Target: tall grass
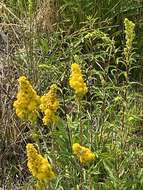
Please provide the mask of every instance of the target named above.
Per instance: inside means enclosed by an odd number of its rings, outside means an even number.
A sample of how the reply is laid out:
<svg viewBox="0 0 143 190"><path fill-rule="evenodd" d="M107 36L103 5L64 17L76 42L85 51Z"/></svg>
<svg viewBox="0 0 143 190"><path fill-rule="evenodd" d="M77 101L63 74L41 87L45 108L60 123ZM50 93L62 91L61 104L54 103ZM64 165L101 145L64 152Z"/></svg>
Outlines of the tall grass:
<svg viewBox="0 0 143 190"><path fill-rule="evenodd" d="M15 114L13 107L13 102L15 101L18 88L17 79L22 75L26 75L39 95L43 95L47 90L51 84L56 83L59 89L58 94L60 101L60 108L57 113L61 119L57 126L52 131L50 127L43 126L41 113L36 125L39 137L40 144L39 148L41 153L54 165L54 170L57 176L51 183L50 189L97 189L106 190L110 189L139 190L143 189L142 150L142 133L143 115L142 111L143 107L142 96L142 29L142 1L89 1L91 0L79 1L65 0L55 1L55 7L56 11L53 10L54 22L46 22L49 18L48 14L44 11L50 8L43 9L43 2L33 1L30 7L28 0L18 1L12 0L10 1L2 1L0 4L2 12L1 17L1 31L0 36L2 42L0 46L1 82L1 114L1 160L2 174L0 178L2 189L35 189L36 179L32 177L26 165L27 161L25 147L27 143L37 143L31 134L31 127L30 123L20 120ZM82 101L80 111L74 98L74 94L69 85L70 65L75 62L80 64L86 82L88 86L89 91ZM91 148L96 155L95 161L88 165L82 166L79 161L71 152L71 142L80 142L80 127L82 123L83 129L83 141L84 145ZM125 16L131 19L136 25L135 31L136 35L130 55L130 64L128 67L124 56L124 48L126 43L123 23ZM51 149L51 142L53 142L51 132L54 136L54 144L56 148L52 153ZM41 13L42 22L36 22L40 15Z"/></svg>

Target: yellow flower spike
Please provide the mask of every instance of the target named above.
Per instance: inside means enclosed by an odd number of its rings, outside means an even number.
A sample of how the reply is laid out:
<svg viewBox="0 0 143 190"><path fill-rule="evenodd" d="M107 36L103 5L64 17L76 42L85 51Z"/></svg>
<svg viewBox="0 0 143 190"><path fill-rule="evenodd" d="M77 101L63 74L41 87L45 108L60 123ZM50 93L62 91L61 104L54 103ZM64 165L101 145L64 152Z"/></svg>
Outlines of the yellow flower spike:
<svg viewBox="0 0 143 190"><path fill-rule="evenodd" d="M57 85L55 84L53 84L50 88L49 92L45 95L41 97L41 102L40 107L41 111L45 114L44 115L43 121L45 125L49 123L55 123L57 119L57 116L55 114L57 110L59 107L59 102L57 98Z"/></svg>
<svg viewBox="0 0 143 190"><path fill-rule="evenodd" d="M29 169L29 170L32 174L35 177L39 180L51 180L55 177L55 173L53 172L52 167L48 161L48 160L41 156L34 147L33 144L27 144L26 148L27 152L28 161L27 165Z"/></svg>
<svg viewBox="0 0 143 190"><path fill-rule="evenodd" d="M69 81L69 83L72 89L73 88L75 90L75 94L80 97L84 95L88 92L88 89L86 83L84 82L80 67L78 64L75 63L71 65L71 73Z"/></svg>
<svg viewBox="0 0 143 190"><path fill-rule="evenodd" d="M133 41L135 37L135 24L131 21L126 18L125 18L124 22L125 28L125 33L126 45L124 49L124 53L126 60L127 64L129 64L129 55L130 57L132 47Z"/></svg>
<svg viewBox="0 0 143 190"><path fill-rule="evenodd" d="M77 156L79 159L81 163L85 163L91 161L95 159L95 155L90 149L80 145L81 144L75 143L72 145L73 154L77 155Z"/></svg>
<svg viewBox="0 0 143 190"><path fill-rule="evenodd" d="M76 143L75 142L72 146L73 153L76 154L80 154L81 148L83 148L79 145L81 144Z"/></svg>
<svg viewBox="0 0 143 190"><path fill-rule="evenodd" d="M17 95L17 100L13 103L13 107L15 108L17 116L22 119L27 120L28 120L32 123L34 123L36 121L38 114L38 110L37 112L40 102L40 98L37 94L28 80L25 76L21 76L18 80L19 84L19 89Z"/></svg>

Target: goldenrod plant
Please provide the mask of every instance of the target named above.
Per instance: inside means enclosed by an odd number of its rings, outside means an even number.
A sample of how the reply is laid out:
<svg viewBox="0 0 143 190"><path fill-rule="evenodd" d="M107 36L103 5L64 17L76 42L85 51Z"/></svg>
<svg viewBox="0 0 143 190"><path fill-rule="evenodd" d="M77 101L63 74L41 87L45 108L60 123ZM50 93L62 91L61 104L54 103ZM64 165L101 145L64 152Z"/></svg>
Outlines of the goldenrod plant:
<svg viewBox="0 0 143 190"><path fill-rule="evenodd" d="M57 97L57 88L58 88L56 84L52 84L54 85L51 85L49 92L41 97L41 101L40 108L43 113L44 111L44 116L43 121L45 125L49 123L56 123L57 119L56 112L59 107L59 101Z"/></svg>
<svg viewBox="0 0 143 190"><path fill-rule="evenodd" d="M55 173L54 173L51 165L46 158L42 157L42 156L40 153L39 155L37 151L34 147L33 144L27 144L26 148L27 152L27 158L28 160L27 165L29 169L33 176L34 177L35 177L39 180L37 185L38 189L41 184L45 186L46 188L46 182L53 179L55 177Z"/></svg>
<svg viewBox="0 0 143 190"><path fill-rule="evenodd" d="M37 178L39 180L49 180L53 179L55 175L50 164L47 159L46 159L39 154L38 153L36 149L34 148L33 144L27 144L26 148L27 152L28 161L27 165L29 169L33 176Z"/></svg>
<svg viewBox="0 0 143 190"><path fill-rule="evenodd" d="M36 120L38 116L38 111L40 103L40 98L37 94L35 90L33 88L28 80L25 76L21 76L18 80L19 84L19 90L17 94L17 100L14 102L13 106L15 109L17 116L21 119L30 121L31 123L35 123Z"/></svg>
<svg viewBox="0 0 143 190"><path fill-rule="evenodd" d="M87 86L83 79L82 72L81 74L80 66L77 64L75 63L71 65L71 73L69 83L72 89L73 88L75 91L75 93L77 97L80 97L86 94L88 90Z"/></svg>
<svg viewBox="0 0 143 190"><path fill-rule="evenodd" d="M131 21L129 21L126 17L124 21L125 29L125 34L126 44L124 49L124 53L126 61L126 62L128 65L130 61L130 57L132 53L132 47L133 41L135 37L135 33L134 28L135 30L135 24Z"/></svg>
<svg viewBox="0 0 143 190"><path fill-rule="evenodd" d="M84 95L88 92L88 88L85 82L84 81L81 70L79 64L75 63L74 62L71 66L71 73L70 77L69 82L71 88L74 89L75 93L75 95L77 103L77 111L79 118L80 124L79 122L80 134L80 141L82 144L83 138L83 129L81 120L80 116L82 103L81 102L82 99Z"/></svg>
<svg viewBox="0 0 143 190"><path fill-rule="evenodd" d="M40 1L32 0L11 1L3 0L0 4L2 30L0 34L0 46L1 90L1 100L0 113L2 120L0 138L1 159L0 178L0 188L8 190L111 190L143 190L142 148L143 98L142 93L143 89L142 80L141 49L137 49L142 41L141 19L142 5L137 1L125 1L111 0L95 1L91 0L81 1L66 0L62 1L44 0ZM135 4L141 5L136 9L131 5ZM134 10L138 10L134 16Z"/></svg>
<svg viewBox="0 0 143 190"><path fill-rule="evenodd" d="M80 145L81 144L76 143L75 142L72 146L73 153L78 156L79 159L82 164L83 162L83 164L87 162L91 161L95 159L95 154L93 153L92 152L90 149Z"/></svg>

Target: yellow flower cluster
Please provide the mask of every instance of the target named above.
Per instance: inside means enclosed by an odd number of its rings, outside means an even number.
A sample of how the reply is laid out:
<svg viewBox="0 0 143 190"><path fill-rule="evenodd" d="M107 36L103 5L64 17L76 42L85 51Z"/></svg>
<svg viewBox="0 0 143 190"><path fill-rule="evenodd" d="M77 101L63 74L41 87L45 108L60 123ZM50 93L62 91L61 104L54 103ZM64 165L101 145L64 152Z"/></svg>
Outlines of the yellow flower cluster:
<svg viewBox="0 0 143 190"><path fill-rule="evenodd" d="M81 163L85 163L89 161L91 161L95 159L95 154L88 148L84 147L77 143L73 144L72 147L73 153L77 155Z"/></svg>
<svg viewBox="0 0 143 190"><path fill-rule="evenodd" d="M75 90L75 94L80 97L81 96L86 94L88 90L86 83L85 84L83 78L80 68L81 67L77 64L75 63L71 65L71 73L69 83L72 89L73 88Z"/></svg>
<svg viewBox="0 0 143 190"><path fill-rule="evenodd" d="M126 37L125 35L126 41L126 47L124 48L124 52L127 64L129 61L129 55L131 52L130 53L131 50L133 41L135 37L135 31L134 33L135 24L131 21L129 21L126 17L124 21L125 27L125 31Z"/></svg>
<svg viewBox="0 0 143 190"><path fill-rule="evenodd" d="M39 106L40 102L40 98L37 94L35 90L33 88L28 80L25 76L21 76L18 80L19 84L19 90L17 96L17 100L15 101L13 105L16 111L17 116L22 119L27 120L28 120L33 123L34 122L36 121L38 115L38 111L37 110Z"/></svg>
<svg viewBox="0 0 143 190"><path fill-rule="evenodd" d="M59 107L59 101L58 101L56 93L57 93L57 85L53 84L50 88L49 92L45 95L41 97L41 101L40 108L43 113L44 111L45 117L44 115L43 121L45 125L51 122L54 123L56 122L57 118L57 116L55 114L57 110Z"/></svg>
<svg viewBox="0 0 143 190"><path fill-rule="evenodd" d="M53 171L51 166L47 159L46 159L39 154L38 154L36 149L34 148L33 144L27 144L26 149L27 149L27 153L28 161L27 165L29 169L33 176L40 180L52 180L54 178L55 174Z"/></svg>

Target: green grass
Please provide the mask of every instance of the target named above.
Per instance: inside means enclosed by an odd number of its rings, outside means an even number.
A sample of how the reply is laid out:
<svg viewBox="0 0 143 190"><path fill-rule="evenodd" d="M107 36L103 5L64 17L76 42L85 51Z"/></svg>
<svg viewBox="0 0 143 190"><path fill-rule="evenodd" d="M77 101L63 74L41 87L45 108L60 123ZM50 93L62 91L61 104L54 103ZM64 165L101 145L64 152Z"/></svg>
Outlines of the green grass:
<svg viewBox="0 0 143 190"><path fill-rule="evenodd" d="M17 117L13 108L13 102L15 101L18 88L17 79L22 75L27 76L32 85L37 91L39 95L43 95L49 88L51 84L55 83L59 86L58 95L60 102L60 107L57 113L60 118L60 122L51 131L51 126L44 126L42 120L41 116L36 123L36 127L39 138L40 144L39 148L42 155L49 159L54 168L56 175L55 179L51 181L49 189L58 190L62 189L67 190L89 189L96 190L142 190L143 186L142 149L143 143L142 138L143 134L142 127L143 123L142 68L142 1L100 1L95 1L87 0L83 1L63 0L55 2L56 14L53 10L53 21L47 22L39 22L36 15L45 14L44 21L50 19L49 14L40 11L39 1L32 1L32 8L31 9L27 0L19 1L10 0L1 2L0 26L2 26L0 36L1 43L0 48L1 86L1 99L2 99L0 111L1 115L0 135L1 165L0 188L9 190L12 189L35 190L36 179L32 176L27 167L26 146L27 143L38 143L32 137L30 123L21 120ZM73 90L69 87L70 65L75 62L80 64L84 78L87 84L89 90L86 96L81 100L80 110L75 99ZM96 155L95 161L83 166L73 154L71 150L71 143L80 142L80 128L81 124L83 128L83 145L91 148ZM125 44L124 21L126 17L133 21L136 24L135 31L136 36L130 54L130 60L129 65L125 62L124 51ZM51 150L53 141L55 149ZM46 7L46 11L51 9Z"/></svg>

